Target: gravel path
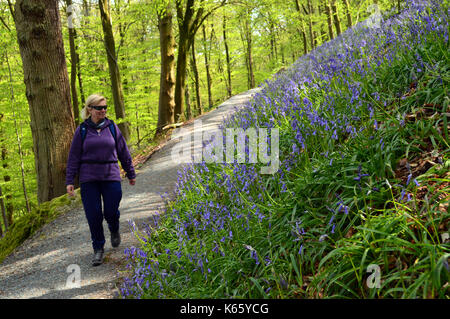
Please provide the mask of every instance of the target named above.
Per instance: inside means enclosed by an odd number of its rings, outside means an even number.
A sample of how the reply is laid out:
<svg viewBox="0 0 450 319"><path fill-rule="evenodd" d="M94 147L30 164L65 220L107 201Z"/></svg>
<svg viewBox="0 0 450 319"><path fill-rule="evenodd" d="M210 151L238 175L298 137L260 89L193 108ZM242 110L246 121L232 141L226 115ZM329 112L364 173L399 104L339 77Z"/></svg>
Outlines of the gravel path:
<svg viewBox="0 0 450 319"><path fill-rule="evenodd" d="M179 135L193 130L194 122L174 131L172 138L143 165L137 172L136 184L132 187L125 179L122 183L123 195L120 208L121 215L120 224L122 243L117 249L110 246L109 231L105 221L104 225L106 242L105 247L105 263L97 267L91 267L91 261L93 254L88 226L83 208L76 208L62 215L38 231L6 258L0 266L0 298L47 298L51 299L66 298L103 298L108 299L118 297L118 283L125 264L125 256L123 252L125 248L140 245L131 231L128 221L132 219L138 227L147 222L165 206L160 194L173 192L177 178L177 171L184 164L179 161L173 161L171 156L173 147L182 140ZM259 89L254 89L235 96L226 101L216 109L200 117L203 131L213 129L238 107L244 106ZM80 280L80 287L72 287L70 278L75 278L78 273Z"/></svg>

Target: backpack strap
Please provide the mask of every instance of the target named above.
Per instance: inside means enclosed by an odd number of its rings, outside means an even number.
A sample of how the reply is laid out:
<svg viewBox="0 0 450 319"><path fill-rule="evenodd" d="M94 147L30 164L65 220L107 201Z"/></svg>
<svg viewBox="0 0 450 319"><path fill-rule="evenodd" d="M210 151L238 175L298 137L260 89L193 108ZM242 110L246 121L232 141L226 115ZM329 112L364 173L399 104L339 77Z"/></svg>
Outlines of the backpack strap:
<svg viewBox="0 0 450 319"><path fill-rule="evenodd" d="M111 119L110 121L111 123L109 124L109 128L112 135L114 139L115 143L116 150L117 156L118 157L119 155L117 139L116 129L115 124Z"/></svg>
<svg viewBox="0 0 450 319"><path fill-rule="evenodd" d="M80 124L80 130L82 145L83 145L84 140L86 136L87 132L86 124L84 122Z"/></svg>
<svg viewBox="0 0 450 319"><path fill-rule="evenodd" d="M80 125L81 144L81 152L80 157L83 153L83 147L84 141L86 137L87 133L87 128L85 123L83 121Z"/></svg>

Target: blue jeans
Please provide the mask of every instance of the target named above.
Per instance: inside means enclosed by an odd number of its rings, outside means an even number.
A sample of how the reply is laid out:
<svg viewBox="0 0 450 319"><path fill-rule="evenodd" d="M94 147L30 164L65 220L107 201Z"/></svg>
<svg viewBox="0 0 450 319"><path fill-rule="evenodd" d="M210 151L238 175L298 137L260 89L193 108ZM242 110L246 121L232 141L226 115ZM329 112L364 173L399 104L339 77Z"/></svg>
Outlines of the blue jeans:
<svg viewBox="0 0 450 319"><path fill-rule="evenodd" d="M119 229L119 220L120 216L119 207L122 196L121 182L117 181L95 181L93 182L85 182L80 185L80 193L91 235L93 249L95 250L104 248L105 240L103 225L103 218L106 219L110 232L117 232ZM102 209L102 197L103 199L103 212Z"/></svg>

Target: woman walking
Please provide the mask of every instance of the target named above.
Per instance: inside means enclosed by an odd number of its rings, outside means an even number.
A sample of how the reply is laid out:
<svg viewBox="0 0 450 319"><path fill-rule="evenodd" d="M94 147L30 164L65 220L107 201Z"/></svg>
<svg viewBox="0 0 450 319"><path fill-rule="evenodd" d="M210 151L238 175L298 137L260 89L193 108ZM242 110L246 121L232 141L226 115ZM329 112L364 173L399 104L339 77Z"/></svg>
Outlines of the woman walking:
<svg viewBox="0 0 450 319"><path fill-rule="evenodd" d="M90 230L94 256L92 265L97 266L102 264L105 241L103 226L103 218L106 219L110 233L112 247L118 247L120 243L119 220L120 215L119 206L122 196L120 169L117 162L119 159L131 186L135 184L136 177L130 154L125 140L116 124L106 117L107 106L105 96L94 94L87 98L85 105L81 113L84 122L76 129L69 154L66 172L66 185L69 196L74 196L74 182L76 175L79 175L80 192L83 205Z"/></svg>

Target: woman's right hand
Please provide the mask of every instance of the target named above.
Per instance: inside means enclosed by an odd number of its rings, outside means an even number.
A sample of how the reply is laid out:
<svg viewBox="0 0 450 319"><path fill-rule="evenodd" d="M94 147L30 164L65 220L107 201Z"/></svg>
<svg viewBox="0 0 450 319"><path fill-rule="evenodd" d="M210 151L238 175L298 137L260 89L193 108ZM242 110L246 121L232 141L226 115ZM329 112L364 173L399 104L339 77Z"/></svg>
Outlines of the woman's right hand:
<svg viewBox="0 0 450 319"><path fill-rule="evenodd" d="M75 195L74 190L74 185L67 185L66 187L68 195L72 197L76 196Z"/></svg>

